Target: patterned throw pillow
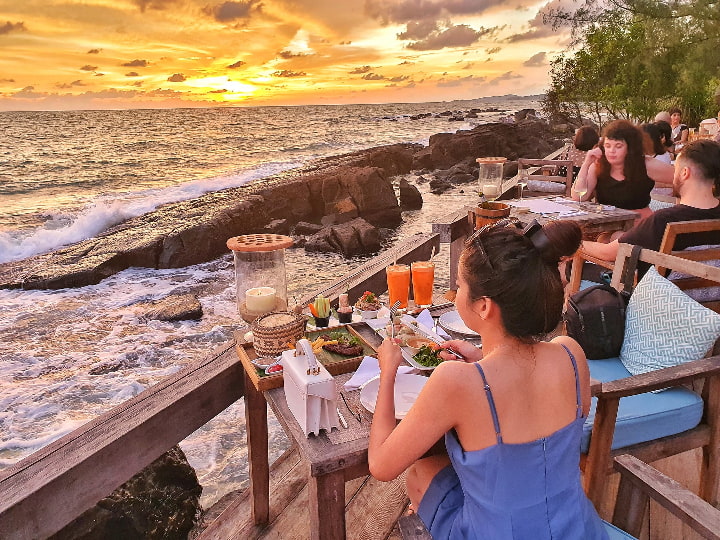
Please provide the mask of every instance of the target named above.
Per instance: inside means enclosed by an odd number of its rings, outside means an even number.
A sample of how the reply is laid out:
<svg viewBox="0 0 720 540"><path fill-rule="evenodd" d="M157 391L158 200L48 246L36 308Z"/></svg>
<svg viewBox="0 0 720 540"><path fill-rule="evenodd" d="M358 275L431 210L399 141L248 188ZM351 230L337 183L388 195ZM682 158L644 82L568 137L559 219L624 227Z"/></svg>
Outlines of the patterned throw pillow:
<svg viewBox="0 0 720 540"><path fill-rule="evenodd" d="M720 335L720 315L705 307L689 297L675 285L658 274L655 267L651 267L638 284L631 297L627 308L624 340L620 355L620 359L630 373L634 375L676 365L701 358L708 352Z"/></svg>

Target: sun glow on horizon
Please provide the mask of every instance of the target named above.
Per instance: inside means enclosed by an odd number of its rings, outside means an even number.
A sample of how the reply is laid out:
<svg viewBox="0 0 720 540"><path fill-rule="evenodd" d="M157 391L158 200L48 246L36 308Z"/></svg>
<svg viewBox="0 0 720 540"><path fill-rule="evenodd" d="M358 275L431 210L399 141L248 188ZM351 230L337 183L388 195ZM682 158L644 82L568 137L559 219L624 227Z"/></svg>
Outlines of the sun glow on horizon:
<svg viewBox="0 0 720 540"><path fill-rule="evenodd" d="M438 101L508 94L528 95L542 92L548 86L548 60L562 48L565 36L537 24L547 4L529 6L513 2L470 10L436 0L419 4L411 0L333 0L297 0L291 5L285 0L117 0L28 0L18 5L0 4L0 48L0 110L96 108L174 107L183 102L193 106L239 103L287 104Z"/></svg>

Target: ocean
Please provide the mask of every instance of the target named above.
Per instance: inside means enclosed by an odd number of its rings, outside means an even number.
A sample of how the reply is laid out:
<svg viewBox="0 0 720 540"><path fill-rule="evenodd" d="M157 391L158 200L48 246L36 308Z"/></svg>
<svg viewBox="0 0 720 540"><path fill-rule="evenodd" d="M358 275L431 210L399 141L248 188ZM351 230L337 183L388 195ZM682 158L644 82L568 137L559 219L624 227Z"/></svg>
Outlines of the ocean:
<svg viewBox="0 0 720 540"><path fill-rule="evenodd" d="M128 218L147 213L165 203L190 199L208 192L236 186L325 157L386 144L405 142L427 143L431 134L470 128L540 104L526 99L498 100L486 99L459 102L404 104L109 111L0 112L0 262L15 261L97 235ZM163 270L130 268L92 286L52 291L0 290L0 469L7 467L154 384L227 341L242 323L236 311L233 259L229 254L215 260L186 268ZM248 479L243 406L239 401L180 443L204 488L201 503L207 508L227 492L244 487ZM300 247L285 254L288 275L309 277L289 280L289 296L298 295L324 280L329 281L355 267L362 259L347 260L336 254L307 254ZM134 309L136 303L175 293L197 294L205 314L200 321L167 322L143 320ZM426 185L418 185L426 202L422 210L404 213L404 222L389 239L389 243L415 232L428 232L432 221L448 213L453 200L458 208L477 198L470 190L443 195L441 205ZM271 461L289 445L278 423L270 418ZM439 112L466 111L479 108L478 118L453 123ZM441 288L448 272L440 271L435 285ZM421 113L434 113L426 118L411 119Z"/></svg>

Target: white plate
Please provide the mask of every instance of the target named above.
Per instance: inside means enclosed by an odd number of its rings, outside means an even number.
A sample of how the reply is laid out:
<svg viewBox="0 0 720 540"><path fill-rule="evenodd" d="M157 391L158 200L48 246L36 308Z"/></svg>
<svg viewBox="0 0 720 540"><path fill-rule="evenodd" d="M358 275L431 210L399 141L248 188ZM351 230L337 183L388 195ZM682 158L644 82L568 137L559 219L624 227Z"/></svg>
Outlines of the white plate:
<svg viewBox="0 0 720 540"><path fill-rule="evenodd" d="M466 336L479 337L477 333L465 325L465 324L457 311L450 311L441 315L438 320L438 324L445 330Z"/></svg>
<svg viewBox="0 0 720 540"><path fill-rule="evenodd" d="M421 390L429 378L419 375L398 373L396 376L394 392L395 410L396 419L403 419L416 400ZM369 412L374 412L379 386L379 378L368 383L360 392L360 402Z"/></svg>

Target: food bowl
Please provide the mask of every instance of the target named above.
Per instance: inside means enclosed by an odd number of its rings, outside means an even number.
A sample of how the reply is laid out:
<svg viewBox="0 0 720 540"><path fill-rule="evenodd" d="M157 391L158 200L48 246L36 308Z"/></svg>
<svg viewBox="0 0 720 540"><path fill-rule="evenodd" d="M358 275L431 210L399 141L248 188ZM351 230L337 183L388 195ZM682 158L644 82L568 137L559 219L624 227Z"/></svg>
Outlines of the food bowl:
<svg viewBox="0 0 720 540"><path fill-rule="evenodd" d="M376 319L378 314L379 310L362 310L356 307L355 310L360 314L362 319L365 320Z"/></svg>
<svg viewBox="0 0 720 540"><path fill-rule="evenodd" d="M410 337L405 340L405 346L411 350L415 355L419 351L421 347L425 345L429 345L434 342L426 338L419 336L413 336L415 337Z"/></svg>

